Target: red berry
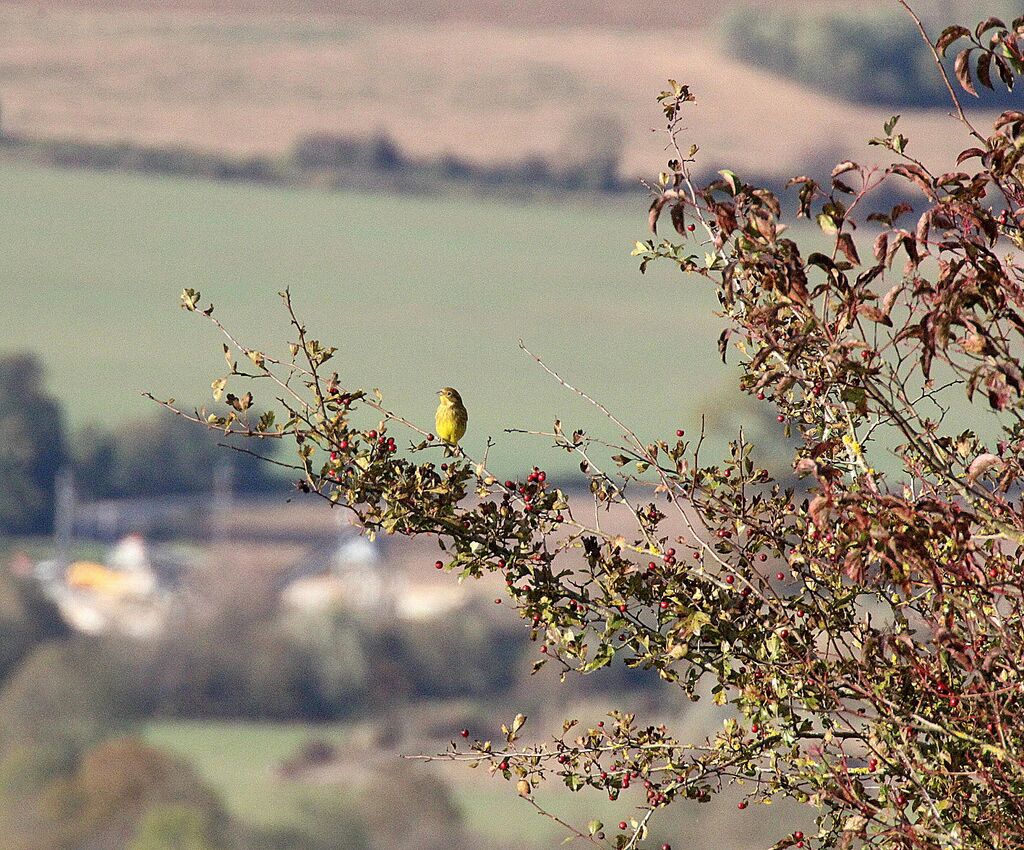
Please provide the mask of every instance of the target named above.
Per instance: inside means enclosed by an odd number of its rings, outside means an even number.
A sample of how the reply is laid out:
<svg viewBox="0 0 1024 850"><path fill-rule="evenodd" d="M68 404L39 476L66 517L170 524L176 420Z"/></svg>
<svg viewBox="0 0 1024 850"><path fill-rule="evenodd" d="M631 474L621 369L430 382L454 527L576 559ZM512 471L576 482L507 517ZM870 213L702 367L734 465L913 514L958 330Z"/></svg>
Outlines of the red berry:
<svg viewBox="0 0 1024 850"><path fill-rule="evenodd" d="M732 585L735 581L735 577L732 575L727 575L725 578L726 583L730 585Z"/></svg>
<svg viewBox="0 0 1024 850"><path fill-rule="evenodd" d="M468 729L464 729L460 731L460 735L464 738L468 738L469 734L469 730Z"/></svg>
<svg viewBox="0 0 1024 850"><path fill-rule="evenodd" d="M684 430L682 429L677 429L676 432L676 436L679 437L683 437L684 435Z"/></svg>
<svg viewBox="0 0 1024 850"><path fill-rule="evenodd" d="M780 571L776 573L776 579L780 581L784 579L785 577L784 573Z"/></svg>
<svg viewBox="0 0 1024 850"><path fill-rule="evenodd" d="M763 391L759 391L756 396L758 400L764 400L766 396L764 392Z"/></svg>
<svg viewBox="0 0 1024 850"><path fill-rule="evenodd" d="M795 831L793 834L794 839L798 841L803 839L804 835L802 831Z"/></svg>
<svg viewBox="0 0 1024 850"><path fill-rule="evenodd" d="M370 440L374 440L378 438L378 433L376 430L372 430L368 432L367 436Z"/></svg>
<svg viewBox="0 0 1024 850"><path fill-rule="evenodd" d="M667 610L669 607L669 603L667 600L663 600L660 602L660 606L661 610Z"/></svg>
<svg viewBox="0 0 1024 850"><path fill-rule="evenodd" d="M618 825L619 830L625 830L627 827L627 823L624 821L620 821Z"/></svg>
<svg viewBox="0 0 1024 850"><path fill-rule="evenodd" d="M500 770L504 771L508 770L509 766L508 762L506 761L502 761L498 766Z"/></svg>
<svg viewBox="0 0 1024 850"><path fill-rule="evenodd" d="M435 568L439 570L443 568L444 564L441 560L437 560L435 563Z"/></svg>
<svg viewBox="0 0 1024 850"><path fill-rule="evenodd" d="M785 421L785 417L782 413L777 416L777 420L780 424L781 423Z"/></svg>
<svg viewBox="0 0 1024 850"><path fill-rule="evenodd" d="M748 805L747 801L742 801L737 804L737 809L742 810L746 809Z"/></svg>
<svg viewBox="0 0 1024 850"><path fill-rule="evenodd" d="M431 442L435 440L435 435L431 433L427 435L426 439Z"/></svg>

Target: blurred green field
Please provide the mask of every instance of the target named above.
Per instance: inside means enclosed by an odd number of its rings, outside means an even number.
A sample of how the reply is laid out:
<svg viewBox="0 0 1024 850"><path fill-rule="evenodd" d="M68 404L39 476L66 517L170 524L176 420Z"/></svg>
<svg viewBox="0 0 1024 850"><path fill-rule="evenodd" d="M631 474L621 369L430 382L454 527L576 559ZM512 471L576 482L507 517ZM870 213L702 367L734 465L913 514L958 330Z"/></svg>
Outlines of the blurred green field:
<svg viewBox="0 0 1024 850"><path fill-rule="evenodd" d="M283 781L274 772L282 761L295 754L304 743L314 738L339 746L346 742L346 730L340 726L307 726L300 724L212 721L168 721L148 725L143 732L146 742L188 759L206 782L220 794L231 814L248 824L259 826L278 826L299 825L308 814L308 803L340 794L338 786L323 786Z"/></svg>
<svg viewBox="0 0 1024 850"><path fill-rule="evenodd" d="M0 349L37 349L49 365L49 379L76 424L146 414L153 406L139 395L144 390L186 401L209 399L209 381L223 370L220 341L213 328L177 308L181 288L194 287L217 304L217 315L253 346L282 345L290 335L276 292L289 285L312 333L341 349L337 364L346 385L380 386L392 406L424 424L432 421L436 388L448 384L461 388L471 414L468 449L481 454L488 434L498 441L490 456L497 469L512 471L529 462L566 467L565 455L552 456L534 439L503 435L504 426L548 428L555 414L568 426L601 424L591 408L554 383L517 349L517 338L647 434L697 424L700 410L718 406L730 375L717 359L713 293L665 267L640 276L629 249L646 232L643 197L632 204L501 203L469 198L432 198L316 192L118 174L51 170L0 161L0 294L3 298L4 334Z"/></svg>

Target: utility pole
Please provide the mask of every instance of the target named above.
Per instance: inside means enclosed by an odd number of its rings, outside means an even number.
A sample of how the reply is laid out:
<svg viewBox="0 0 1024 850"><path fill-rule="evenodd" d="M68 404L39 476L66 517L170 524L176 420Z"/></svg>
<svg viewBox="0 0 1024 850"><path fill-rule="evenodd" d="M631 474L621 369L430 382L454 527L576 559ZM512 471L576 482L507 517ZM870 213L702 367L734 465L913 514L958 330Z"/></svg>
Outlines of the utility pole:
<svg viewBox="0 0 1024 850"><path fill-rule="evenodd" d="M54 535L55 558L62 572L71 564L71 548L74 526L75 502L75 489L73 473L70 467L63 467L56 476L55 494Z"/></svg>
<svg viewBox="0 0 1024 850"><path fill-rule="evenodd" d="M212 537L218 541L223 541L227 536L229 518L233 503L233 464L226 458L222 458L217 463L214 470L213 487L213 496L211 518L211 529Z"/></svg>

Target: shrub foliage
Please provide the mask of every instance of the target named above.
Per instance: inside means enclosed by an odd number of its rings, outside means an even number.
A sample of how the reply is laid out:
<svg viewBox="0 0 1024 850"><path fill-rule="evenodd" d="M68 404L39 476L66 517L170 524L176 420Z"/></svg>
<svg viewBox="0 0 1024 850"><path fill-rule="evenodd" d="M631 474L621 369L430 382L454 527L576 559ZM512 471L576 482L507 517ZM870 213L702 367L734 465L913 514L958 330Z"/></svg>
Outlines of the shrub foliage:
<svg viewBox="0 0 1024 850"><path fill-rule="evenodd" d="M505 482L460 449L441 462L432 434L387 407L380 393L351 388L333 370L342 353L310 337L283 292L294 332L288 353L278 359L231 336L196 291L185 291L182 305L225 331L228 374L212 382L228 413L177 412L228 434L296 443L299 487L356 513L368 534L435 535L444 553L440 565L463 578L497 571L541 649L536 662L587 675L620 657L631 666L649 668L690 700L707 695L724 710L721 730L707 741L679 741L667 727L644 726L626 709L593 724L570 721L549 741L527 737L524 716L509 722L500 741L458 741L442 757L490 766L536 806L535 789L548 779L615 798L640 785L637 816L627 824L566 826L577 838L619 850L643 846L657 810L685 800L702 800L735 783L744 795L741 810L785 798L811 806L816 826L780 836L776 847L1011 848L1024 836L1024 562L1020 480L1024 466L1024 264L1024 111L1004 111L984 133L967 119L956 91L991 82L1009 88L1024 70L1024 18L947 29L928 47L969 144L949 171L940 174L919 161L893 117L873 142L891 156L885 169L840 162L826 184L796 176L796 215L817 221L830 249L807 251L787 235L782 199L727 170L707 186L692 181L697 147L680 146L682 116L694 95L674 81L659 97L673 154L655 189L649 226L670 222L676 234L636 244L641 269L665 261L716 286L727 325L719 349L739 360L741 388L769 406L798 443L793 465L802 487L786 488L758 466L742 432L722 462L707 462L698 438L646 436L537 361L568 389L597 405L622 435L613 446L556 421L543 438L577 456L598 510L581 511L538 469ZM916 203L875 210L873 200L891 182L912 188ZM271 389L281 412L250 416L254 401L246 385ZM954 427L945 415L953 401L968 409L970 428ZM957 79L946 78L940 55L953 51ZM602 516L628 516L629 531ZM667 333L652 316L650 332Z"/></svg>

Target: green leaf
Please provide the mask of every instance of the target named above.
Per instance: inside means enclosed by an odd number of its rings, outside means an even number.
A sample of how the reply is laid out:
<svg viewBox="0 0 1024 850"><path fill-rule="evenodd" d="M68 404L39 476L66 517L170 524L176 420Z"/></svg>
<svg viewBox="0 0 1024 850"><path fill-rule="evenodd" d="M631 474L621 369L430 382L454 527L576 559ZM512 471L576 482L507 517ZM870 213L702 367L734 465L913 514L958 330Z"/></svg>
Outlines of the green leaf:
<svg viewBox="0 0 1024 850"><path fill-rule="evenodd" d="M833 235L838 233L838 227L832 216L823 212L824 213L819 213L816 220L821 230L827 234Z"/></svg>
<svg viewBox="0 0 1024 850"><path fill-rule="evenodd" d="M594 658L589 661L580 668L579 672L585 674L591 673L608 665L613 660L615 653L615 647L609 643L602 643L598 648Z"/></svg>
<svg viewBox="0 0 1024 850"><path fill-rule="evenodd" d="M710 616L705 611L695 610L682 619L680 631L681 635L687 638L695 635L699 635L703 627L710 624L712 621Z"/></svg>

